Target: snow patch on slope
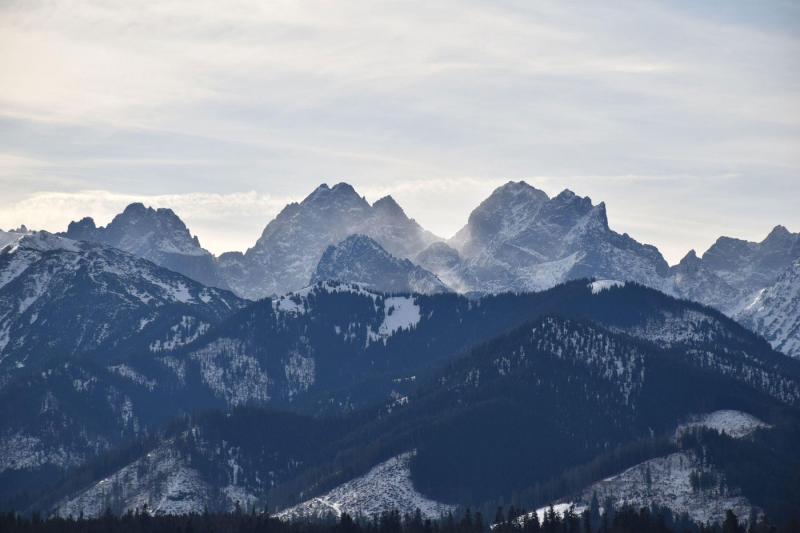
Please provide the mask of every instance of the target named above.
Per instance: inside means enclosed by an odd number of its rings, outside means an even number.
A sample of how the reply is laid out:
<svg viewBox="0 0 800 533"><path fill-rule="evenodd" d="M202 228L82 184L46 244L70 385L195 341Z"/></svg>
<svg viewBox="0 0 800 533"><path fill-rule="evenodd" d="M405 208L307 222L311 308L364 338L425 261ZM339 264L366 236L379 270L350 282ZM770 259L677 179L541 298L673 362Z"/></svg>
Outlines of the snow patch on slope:
<svg viewBox="0 0 800 533"><path fill-rule="evenodd" d="M563 516L565 512L571 509L576 515L580 515L588 506L576 505L571 502L567 503L553 504L553 511L559 516ZM550 506L549 506L539 508L534 511L537 515L538 520L541 525L544 521L545 513L549 512ZM520 522L524 522L524 517L519 517L521 518ZM526 516L532 517L532 513L530 513Z"/></svg>
<svg viewBox="0 0 800 533"><path fill-rule="evenodd" d="M761 428L769 428L770 426L752 415L740 411L730 410L721 410L699 416L690 421L680 425L677 429L675 434L676 438L688 431L695 428L702 427L715 430L721 433L724 433L733 438L742 438Z"/></svg>
<svg viewBox="0 0 800 533"><path fill-rule="evenodd" d="M395 509L403 513L412 513L418 508L424 517L434 519L456 509L455 507L428 499L414 489L410 476L410 462L415 452L406 452L376 466L364 475L347 482L320 496L304 502L278 513L278 519L291 520L306 517L323 517L329 514L340 516L343 512L354 516L370 516Z"/></svg>
<svg viewBox="0 0 800 533"><path fill-rule="evenodd" d="M367 343L373 341L386 340L398 331L411 329L419 323L421 317L420 308L413 296L399 296L395 297L387 297L384 301L384 318L376 333L369 329L368 334Z"/></svg>
<svg viewBox="0 0 800 533"><path fill-rule="evenodd" d="M591 290L592 294L596 295L600 293L613 287L625 287L625 281L609 280L597 280L587 285Z"/></svg>
<svg viewBox="0 0 800 533"><path fill-rule="evenodd" d="M388 297L384 302L385 318L379 329L379 334L389 336L402 329L410 329L416 325L420 319L420 309L413 297Z"/></svg>

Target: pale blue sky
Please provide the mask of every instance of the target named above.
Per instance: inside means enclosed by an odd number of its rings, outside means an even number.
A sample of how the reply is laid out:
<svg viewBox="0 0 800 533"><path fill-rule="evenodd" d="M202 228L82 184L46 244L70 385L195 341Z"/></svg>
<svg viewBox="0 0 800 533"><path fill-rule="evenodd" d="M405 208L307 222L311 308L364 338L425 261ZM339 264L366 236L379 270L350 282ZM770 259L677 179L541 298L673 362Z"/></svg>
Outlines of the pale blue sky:
<svg viewBox="0 0 800 533"><path fill-rule="evenodd" d="M566 188L607 203L611 227L658 246L672 263L692 247L702 251L721 234L760 240L778 222L800 232L800 9L794 2L469 2L302 2L138 2L0 0L0 229L23 223L35 228L62 229L69 220L87 214L104 223L130 200L173 207L213 252L250 247L271 217L288 201L301 199L321 182L349 181L370 200L391 192L411 216L446 238L464 224L470 210L498 184L522 178L552 194Z"/></svg>

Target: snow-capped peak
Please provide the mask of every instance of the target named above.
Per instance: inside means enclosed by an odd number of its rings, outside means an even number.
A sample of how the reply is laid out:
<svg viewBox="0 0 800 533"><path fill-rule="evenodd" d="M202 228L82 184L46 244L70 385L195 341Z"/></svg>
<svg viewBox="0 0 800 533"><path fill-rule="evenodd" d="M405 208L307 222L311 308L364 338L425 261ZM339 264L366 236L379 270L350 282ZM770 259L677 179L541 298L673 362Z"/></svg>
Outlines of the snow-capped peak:
<svg viewBox="0 0 800 533"><path fill-rule="evenodd" d="M43 230L22 234L15 234L17 237L5 245L3 249L9 253L13 253L19 250L32 250L40 252L44 252L56 250L62 250L72 252L78 252L80 249L78 243L73 240L55 235Z"/></svg>
<svg viewBox="0 0 800 533"><path fill-rule="evenodd" d="M334 246L329 246L323 254L310 281L337 280L361 285L385 292L400 292L435 293L450 291L434 274L414 264L410 260L394 257L374 240L366 235L354 234Z"/></svg>
<svg viewBox="0 0 800 533"><path fill-rule="evenodd" d="M29 235L31 232L24 225L19 228L6 231L0 230L0 250L13 243L14 243L26 235Z"/></svg>

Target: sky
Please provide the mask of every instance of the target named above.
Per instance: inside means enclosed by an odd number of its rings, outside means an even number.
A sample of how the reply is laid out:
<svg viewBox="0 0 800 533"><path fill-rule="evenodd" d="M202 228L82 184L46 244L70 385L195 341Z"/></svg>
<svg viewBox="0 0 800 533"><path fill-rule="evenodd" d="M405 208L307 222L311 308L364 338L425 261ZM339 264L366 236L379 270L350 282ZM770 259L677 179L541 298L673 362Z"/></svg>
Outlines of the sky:
<svg viewBox="0 0 800 533"><path fill-rule="evenodd" d="M372 201L391 193L411 217L438 235L448 238L466 223L469 212L496 187L509 180L524 180L552 195L566 188L607 204L610 227L657 246L672 264L692 248L701 253L722 234L759 241L778 223L800 232L800 4L790 1L617 1L613 2L465 1L161 1L156 2L0 0L0 229L25 224L32 229L63 230L69 221L90 215L103 225L132 200L174 209L211 252L247 249L285 203L301 200L319 184L346 181Z"/></svg>

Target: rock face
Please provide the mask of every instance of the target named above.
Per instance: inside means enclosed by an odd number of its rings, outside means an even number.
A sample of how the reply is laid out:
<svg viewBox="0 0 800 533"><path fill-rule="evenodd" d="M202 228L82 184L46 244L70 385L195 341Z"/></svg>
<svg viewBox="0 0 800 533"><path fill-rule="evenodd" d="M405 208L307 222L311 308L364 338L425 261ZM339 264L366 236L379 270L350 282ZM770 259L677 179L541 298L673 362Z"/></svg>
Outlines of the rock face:
<svg viewBox="0 0 800 533"><path fill-rule="evenodd" d="M734 317L747 327L757 332L766 338L775 349L793 357L800 358L800 259L782 273L772 285L759 291L757 296L748 304L736 313Z"/></svg>
<svg viewBox="0 0 800 533"><path fill-rule="evenodd" d="M740 298L740 292L721 278L715 271L709 268L696 254L692 249L677 265L671 268L672 292L684 298L701 302L721 310L727 310L729 306Z"/></svg>
<svg viewBox="0 0 800 533"><path fill-rule="evenodd" d="M434 243L416 256L417 263L436 274L447 285L460 292L490 293L541 290L571 279L586 277L635 281L676 296L700 302L739 319L746 325L766 337L784 353L797 357L800 334L794 324L800 314L800 306L790 287L796 262L800 257L800 236L778 225L760 244L722 236L700 259L693 250L671 269L655 247L638 243L626 234L620 235L609 228L604 204L593 205L591 201L566 190L553 198L523 182L510 182L496 190L470 214L468 223L447 243ZM775 286L780 276L781 287Z"/></svg>
<svg viewBox="0 0 800 533"><path fill-rule="evenodd" d="M155 209L147 207L140 203L132 203L105 227L96 227L94 220L88 217L70 224L64 236L71 239L106 244L120 249L186 276L208 286L223 288L228 288L224 280L220 277L215 259L211 253L202 248L197 237L193 237L181 219L171 209Z"/></svg>
<svg viewBox="0 0 800 533"><path fill-rule="evenodd" d="M790 233L784 226L776 226L760 244L722 236L699 259L692 251L670 271L671 292L681 297L701 302L716 308L740 321L744 325L768 339L776 349L794 357L800 357L800 332L797 324L800 313L800 298L798 294L798 262L800 258L800 233Z"/></svg>
<svg viewBox="0 0 800 533"><path fill-rule="evenodd" d="M226 253L219 258L225 280L238 294L255 299L299 289L307 285L323 253L327 248L354 234L367 235L379 243L389 253L400 258L409 258L438 238L424 230L413 220L408 218L396 202L390 197L382 198L371 205L348 184L340 183L331 188L323 184L301 202L288 205L267 226L256 244L245 253Z"/></svg>
<svg viewBox="0 0 800 533"><path fill-rule="evenodd" d="M376 241L364 235L352 235L335 246L329 246L323 254L311 280L312 283L331 280L358 284L370 289L385 292L430 294L450 291L445 284L430 272L414 264L410 260L396 258L383 249Z"/></svg>
<svg viewBox="0 0 800 533"><path fill-rule="evenodd" d="M703 263L729 284L741 286L744 291L752 291L759 290L775 281L776 276L795 260L800 258L800 234L790 233L784 226L776 226L764 240L758 243L724 237L722 237L703 254Z"/></svg>
<svg viewBox="0 0 800 533"><path fill-rule="evenodd" d="M674 281L674 289L678 295L712 305L729 314L736 314L743 307L753 301L758 292L774 284L782 273L800 258L800 233L790 233L784 226L776 226L764 240L759 243L724 237L719 238L703 255L701 259L691 252L671 272Z"/></svg>
<svg viewBox="0 0 800 533"><path fill-rule="evenodd" d="M471 213L468 223L448 243L461 257L460 265L456 266L454 256L441 248L426 251L419 260L430 268L439 267L434 272L447 282L454 277L461 281L452 285L463 290L489 292L542 290L569 279L592 277L631 280L661 288L669 266L655 247L641 244L626 235L621 235L609 229L604 204L593 205L589 197L580 197L567 189L552 199L543 192L523 182L510 182L497 189Z"/></svg>
<svg viewBox="0 0 800 533"><path fill-rule="evenodd" d="M438 277L446 284L458 292L469 292L460 276L461 258L457 250L443 242L435 242L416 255L414 259L416 263L432 272L436 272Z"/></svg>

